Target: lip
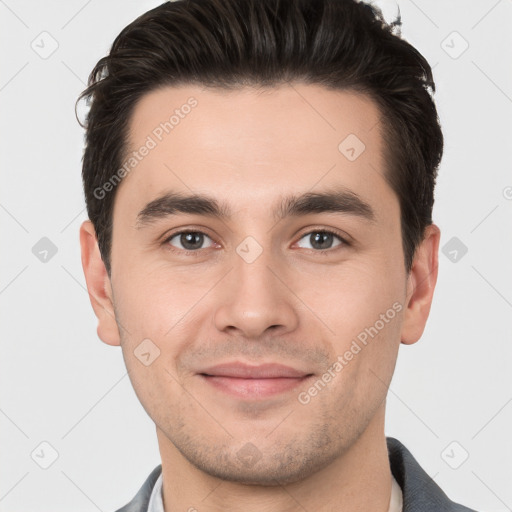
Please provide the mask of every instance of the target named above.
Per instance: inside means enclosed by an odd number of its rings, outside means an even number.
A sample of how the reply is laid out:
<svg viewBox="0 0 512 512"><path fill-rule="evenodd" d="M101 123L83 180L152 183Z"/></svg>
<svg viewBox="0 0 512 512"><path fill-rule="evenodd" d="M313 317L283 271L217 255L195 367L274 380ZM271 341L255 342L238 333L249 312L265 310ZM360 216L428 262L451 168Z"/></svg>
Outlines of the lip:
<svg viewBox="0 0 512 512"><path fill-rule="evenodd" d="M292 390L309 378L313 374L284 365L273 363L254 366L239 362L215 365L197 373L204 381L223 392L239 398L250 399L259 399L266 398Z"/></svg>
<svg viewBox="0 0 512 512"><path fill-rule="evenodd" d="M301 378L309 374L308 373L291 367L275 363L270 363L259 365L251 365L240 362L234 362L216 365L197 372L208 376L238 378L243 379L261 379L284 378Z"/></svg>

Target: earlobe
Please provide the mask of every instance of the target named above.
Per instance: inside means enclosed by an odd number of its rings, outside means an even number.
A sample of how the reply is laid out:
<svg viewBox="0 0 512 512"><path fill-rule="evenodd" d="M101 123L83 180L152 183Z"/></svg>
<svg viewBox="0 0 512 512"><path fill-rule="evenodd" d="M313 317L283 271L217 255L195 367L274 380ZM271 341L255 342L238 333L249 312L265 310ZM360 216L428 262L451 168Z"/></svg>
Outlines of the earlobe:
<svg viewBox="0 0 512 512"><path fill-rule="evenodd" d="M120 341L119 330L115 318L112 296L112 290L111 283L99 250L94 226L90 220L82 222L80 230L81 260L90 300L95 314L98 319L97 333L101 340L107 344L112 345L120 345Z"/></svg>
<svg viewBox="0 0 512 512"><path fill-rule="evenodd" d="M438 252L440 236L440 230L434 223L425 228L425 236L416 250L411 270L408 279L406 305L401 335L401 341L405 344L412 344L418 341L423 333L430 310L438 273Z"/></svg>

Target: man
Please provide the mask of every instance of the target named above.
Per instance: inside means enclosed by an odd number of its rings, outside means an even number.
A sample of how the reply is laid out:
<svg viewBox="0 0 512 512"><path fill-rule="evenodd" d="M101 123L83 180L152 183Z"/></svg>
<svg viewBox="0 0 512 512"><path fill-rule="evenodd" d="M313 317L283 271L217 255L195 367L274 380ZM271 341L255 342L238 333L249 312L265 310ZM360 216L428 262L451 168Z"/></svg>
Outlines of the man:
<svg viewBox="0 0 512 512"><path fill-rule="evenodd" d="M91 99L82 171L89 218L80 229L83 265L92 305L98 318L98 336L107 344L120 345L134 390L156 427L162 464L154 470L133 500L119 511L402 511L470 511L450 501L398 440L384 437L385 400L400 344L413 344L421 337L429 313L437 276L439 229L432 221L433 190L444 141L430 92L435 90L430 67L424 58L395 32L400 23L386 24L378 8L351 0L179 0L151 10L124 29L93 71L82 97Z"/></svg>

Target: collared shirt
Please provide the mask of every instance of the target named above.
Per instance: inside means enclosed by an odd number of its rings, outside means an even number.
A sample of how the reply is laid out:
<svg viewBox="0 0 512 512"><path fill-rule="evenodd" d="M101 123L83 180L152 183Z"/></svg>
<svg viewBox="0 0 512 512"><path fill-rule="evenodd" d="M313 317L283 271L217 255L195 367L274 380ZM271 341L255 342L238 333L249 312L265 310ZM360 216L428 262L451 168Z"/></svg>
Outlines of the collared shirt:
<svg viewBox="0 0 512 512"><path fill-rule="evenodd" d="M161 473L154 485L148 505L148 512L165 512L164 510L162 494L162 473ZM390 503L388 512L402 512L403 508L403 503L402 490L393 476L392 479L392 486Z"/></svg>
<svg viewBox="0 0 512 512"><path fill-rule="evenodd" d="M148 512L165 512L164 510L162 494L162 472L156 481L151 494L148 506Z"/></svg>

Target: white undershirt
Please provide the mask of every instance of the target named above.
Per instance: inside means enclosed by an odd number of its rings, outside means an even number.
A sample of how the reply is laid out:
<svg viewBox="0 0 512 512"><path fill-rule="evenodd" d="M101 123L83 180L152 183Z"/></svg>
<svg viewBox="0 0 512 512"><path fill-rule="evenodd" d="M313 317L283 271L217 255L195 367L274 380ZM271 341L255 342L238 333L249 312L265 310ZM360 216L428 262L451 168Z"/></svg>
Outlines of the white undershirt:
<svg viewBox="0 0 512 512"><path fill-rule="evenodd" d="M148 506L147 512L165 512L163 507L162 490L162 474L161 472L153 488L150 498Z"/></svg>
<svg viewBox="0 0 512 512"><path fill-rule="evenodd" d="M162 494L162 472L158 478L153 488L148 506L148 512L165 512L164 510ZM402 490L392 475L392 486L390 502L388 512L403 512L403 501Z"/></svg>
<svg viewBox="0 0 512 512"><path fill-rule="evenodd" d="M392 474L392 486L390 502L388 512L403 512L403 497L401 489Z"/></svg>

